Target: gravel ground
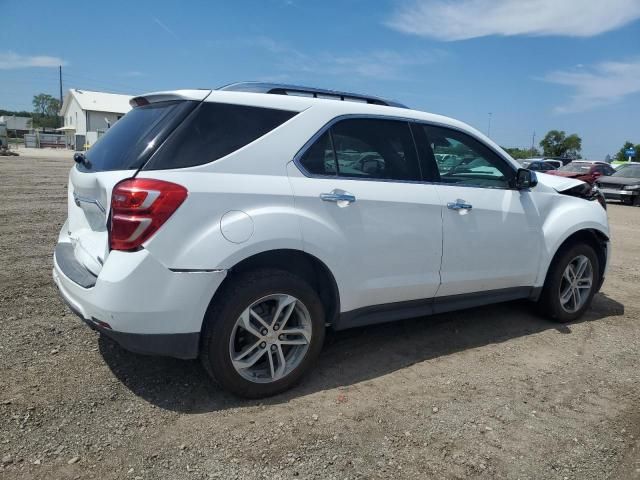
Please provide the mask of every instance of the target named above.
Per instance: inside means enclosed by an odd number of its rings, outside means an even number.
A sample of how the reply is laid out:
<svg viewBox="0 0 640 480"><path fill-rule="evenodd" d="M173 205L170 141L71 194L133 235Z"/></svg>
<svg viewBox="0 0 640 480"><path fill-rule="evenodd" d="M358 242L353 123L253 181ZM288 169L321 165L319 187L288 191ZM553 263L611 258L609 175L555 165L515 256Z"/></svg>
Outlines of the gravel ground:
<svg viewBox="0 0 640 480"><path fill-rule="evenodd" d="M640 479L640 299L640 208L610 206L614 253L607 280L588 313L580 322L558 326L534 315L524 301L330 334L317 368L296 390L262 402L237 400L210 383L198 362L147 357L128 353L84 326L60 301L51 278L52 252L66 212L66 179L71 159L18 157L0 158L0 404L0 477L57 479L310 478L328 479L377 478Z"/></svg>

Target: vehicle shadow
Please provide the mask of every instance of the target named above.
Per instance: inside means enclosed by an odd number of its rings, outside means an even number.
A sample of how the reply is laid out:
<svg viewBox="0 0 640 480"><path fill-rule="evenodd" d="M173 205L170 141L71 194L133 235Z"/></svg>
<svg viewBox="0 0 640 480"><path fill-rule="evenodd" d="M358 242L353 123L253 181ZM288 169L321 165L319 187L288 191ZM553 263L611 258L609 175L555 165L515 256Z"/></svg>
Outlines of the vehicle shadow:
<svg viewBox="0 0 640 480"><path fill-rule="evenodd" d="M416 363L461 351L554 329L564 334L571 334L573 325L624 314L624 305L600 293L594 299L591 309L579 321L568 324L556 324L536 315L527 301L513 302L337 332L329 332L323 351L315 367L301 384L288 392L265 400L253 401L240 399L222 390L209 379L199 362L139 355L127 352L102 334L99 340L99 349L106 363L117 378L136 395L161 408L182 413L201 413L229 408L261 404L277 404L318 391L350 385L388 374Z"/></svg>

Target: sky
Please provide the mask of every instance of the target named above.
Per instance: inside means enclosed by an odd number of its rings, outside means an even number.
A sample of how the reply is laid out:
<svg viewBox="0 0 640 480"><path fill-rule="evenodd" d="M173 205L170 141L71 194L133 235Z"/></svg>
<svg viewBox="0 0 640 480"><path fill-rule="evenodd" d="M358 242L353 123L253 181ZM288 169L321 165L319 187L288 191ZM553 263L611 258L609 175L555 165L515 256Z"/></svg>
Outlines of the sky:
<svg viewBox="0 0 640 480"><path fill-rule="evenodd" d="M254 80L296 84L356 92L395 99L415 109L448 115L473 125L503 146L530 148L534 132L536 145L549 129L559 129L583 137L583 157L595 160L614 154L627 139L640 144L640 0L340 0L129 1L111 0L107 2L30 0L28 9L7 0L0 0L0 109L32 110L32 96L42 92L59 96L58 65L62 65L63 89L74 88L132 94L180 88L214 88L237 81Z"/></svg>

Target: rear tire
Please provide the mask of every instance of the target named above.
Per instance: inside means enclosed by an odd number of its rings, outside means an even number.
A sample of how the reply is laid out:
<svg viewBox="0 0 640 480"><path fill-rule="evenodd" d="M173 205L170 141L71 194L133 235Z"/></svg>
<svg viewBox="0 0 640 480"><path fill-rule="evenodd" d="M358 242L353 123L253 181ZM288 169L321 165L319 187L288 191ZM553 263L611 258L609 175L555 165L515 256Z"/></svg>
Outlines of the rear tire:
<svg viewBox="0 0 640 480"><path fill-rule="evenodd" d="M552 261L539 302L539 308L541 313L555 321L562 323L573 321L583 315L589 306L596 291L600 280L600 268L596 253L590 245L582 243L569 246L560 251Z"/></svg>
<svg viewBox="0 0 640 480"><path fill-rule="evenodd" d="M287 390L297 383L313 364L321 351L325 333L325 314L320 298L313 288L303 279L285 271L266 269L237 274L216 297L206 316L201 349L201 361L207 372L225 389L239 396L247 398L261 398L275 395Z"/></svg>

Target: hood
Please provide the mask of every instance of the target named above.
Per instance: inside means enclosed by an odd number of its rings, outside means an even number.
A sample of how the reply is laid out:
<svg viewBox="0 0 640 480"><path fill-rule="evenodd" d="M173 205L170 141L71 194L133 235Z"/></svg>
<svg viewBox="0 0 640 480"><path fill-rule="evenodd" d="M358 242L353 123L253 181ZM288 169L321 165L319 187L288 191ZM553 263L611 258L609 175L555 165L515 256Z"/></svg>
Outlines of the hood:
<svg viewBox="0 0 640 480"><path fill-rule="evenodd" d="M550 171L549 174L568 178L576 178L584 175L588 175L588 172L573 172L554 170L556 171Z"/></svg>
<svg viewBox="0 0 640 480"><path fill-rule="evenodd" d="M613 176L601 176L597 181L597 183L619 185L631 185L640 184L640 178L621 177Z"/></svg>
<svg viewBox="0 0 640 480"><path fill-rule="evenodd" d="M559 192L575 187L584 183L584 182L564 176L552 175L546 173L536 172L536 175L539 183L551 188Z"/></svg>

